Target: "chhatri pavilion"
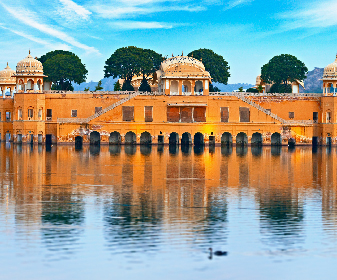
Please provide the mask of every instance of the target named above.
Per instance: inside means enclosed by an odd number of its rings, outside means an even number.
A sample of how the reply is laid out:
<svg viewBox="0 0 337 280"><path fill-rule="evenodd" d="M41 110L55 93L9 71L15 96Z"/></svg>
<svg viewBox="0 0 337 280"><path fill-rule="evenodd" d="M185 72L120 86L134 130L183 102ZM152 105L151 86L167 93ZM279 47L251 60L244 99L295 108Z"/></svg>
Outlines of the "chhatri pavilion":
<svg viewBox="0 0 337 280"><path fill-rule="evenodd" d="M18 63L15 71L8 66L0 72L0 140L20 144L74 144L78 145L89 144L151 144L194 145L330 145L337 144L337 100L336 94L337 80L337 60L325 68L323 78L324 94L299 93L299 87L304 85L299 81L293 84L293 93L289 94L208 92L212 79L210 73L206 71L202 61L182 55L169 58L162 62L159 70L150 77L151 85L155 92L109 92L105 91L91 92L71 92L51 90L51 83L44 80L43 64L29 55ZM133 84L139 86L140 77L134 77ZM259 86L264 83L259 79Z"/></svg>

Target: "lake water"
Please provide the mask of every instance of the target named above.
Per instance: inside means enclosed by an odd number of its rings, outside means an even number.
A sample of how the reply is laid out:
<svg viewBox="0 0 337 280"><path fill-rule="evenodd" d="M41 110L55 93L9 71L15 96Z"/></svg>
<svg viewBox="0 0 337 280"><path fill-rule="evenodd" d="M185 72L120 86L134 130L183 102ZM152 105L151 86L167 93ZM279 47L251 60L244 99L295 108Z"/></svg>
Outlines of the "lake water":
<svg viewBox="0 0 337 280"><path fill-rule="evenodd" d="M256 148L202 148L127 146L84 147L80 151L71 146L54 146L47 150L45 146L29 146L10 145L2 143L0 149L0 279L224 279L335 279L337 256L337 153L335 149L324 148L313 150L309 147L298 147L294 149L270 147ZM210 257L209 248L228 251L228 256Z"/></svg>

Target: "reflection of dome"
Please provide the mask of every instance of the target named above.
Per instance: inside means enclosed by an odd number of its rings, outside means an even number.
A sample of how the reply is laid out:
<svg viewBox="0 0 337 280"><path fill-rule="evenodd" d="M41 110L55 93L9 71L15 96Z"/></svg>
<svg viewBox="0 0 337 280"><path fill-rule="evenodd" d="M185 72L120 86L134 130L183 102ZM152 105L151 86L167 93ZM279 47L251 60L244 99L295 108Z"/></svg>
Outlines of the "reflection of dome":
<svg viewBox="0 0 337 280"><path fill-rule="evenodd" d="M15 75L15 71L10 68L7 62L7 66L4 70L0 71L0 84L16 84L16 78L11 76L14 75Z"/></svg>
<svg viewBox="0 0 337 280"><path fill-rule="evenodd" d="M16 74L17 76L26 75L36 75L40 76L43 75L43 67L41 62L36 59L35 59L29 54L27 57L19 62L18 63L16 69Z"/></svg>
<svg viewBox="0 0 337 280"><path fill-rule="evenodd" d="M162 62L161 67L162 71L166 71L171 65L180 64L187 64L201 68L203 70L205 70L205 68L202 62L192 57L184 56L177 56L175 57L169 58L166 60Z"/></svg>
<svg viewBox="0 0 337 280"><path fill-rule="evenodd" d="M332 63L325 67L324 70L323 78L336 78L337 76L337 57L336 55L336 60Z"/></svg>

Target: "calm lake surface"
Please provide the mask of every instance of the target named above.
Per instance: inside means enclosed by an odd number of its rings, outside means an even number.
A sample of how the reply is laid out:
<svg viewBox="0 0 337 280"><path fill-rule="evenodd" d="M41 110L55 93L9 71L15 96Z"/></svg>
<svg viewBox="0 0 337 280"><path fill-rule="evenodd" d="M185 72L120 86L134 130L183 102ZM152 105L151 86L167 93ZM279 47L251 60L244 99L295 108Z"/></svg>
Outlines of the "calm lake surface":
<svg viewBox="0 0 337 280"><path fill-rule="evenodd" d="M71 146L54 146L47 150L45 146L30 146L8 145L1 143L0 151L0 279L215 279L335 279L337 256L337 150L325 148L314 150L310 147L298 147L294 149L269 147L257 148L200 148L128 146L83 147L80 151ZM208 258L210 249L228 251L228 256Z"/></svg>

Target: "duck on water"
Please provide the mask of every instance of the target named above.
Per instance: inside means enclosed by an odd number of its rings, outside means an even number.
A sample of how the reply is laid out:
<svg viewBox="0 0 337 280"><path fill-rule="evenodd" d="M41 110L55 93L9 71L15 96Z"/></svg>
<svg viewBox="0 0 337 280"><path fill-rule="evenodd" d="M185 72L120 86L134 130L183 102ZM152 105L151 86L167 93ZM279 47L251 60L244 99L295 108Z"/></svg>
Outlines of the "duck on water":
<svg viewBox="0 0 337 280"><path fill-rule="evenodd" d="M209 248L210 254L209 259L213 259L212 258L213 255L218 256L227 256L228 252L226 251L214 251L214 253L212 248Z"/></svg>

